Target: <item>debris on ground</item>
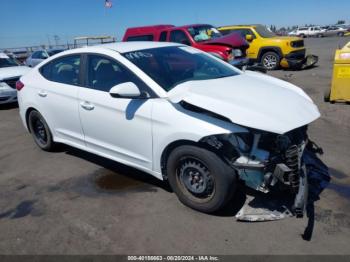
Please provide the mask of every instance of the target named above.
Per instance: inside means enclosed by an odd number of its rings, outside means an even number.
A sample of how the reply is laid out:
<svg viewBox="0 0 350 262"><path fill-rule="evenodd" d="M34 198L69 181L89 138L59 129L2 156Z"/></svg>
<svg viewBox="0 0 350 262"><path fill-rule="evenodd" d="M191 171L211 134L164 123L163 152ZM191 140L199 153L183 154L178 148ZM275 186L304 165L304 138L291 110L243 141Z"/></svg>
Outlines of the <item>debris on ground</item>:
<svg viewBox="0 0 350 262"><path fill-rule="evenodd" d="M300 214L296 214L292 207L295 205L293 198L287 196L288 194L281 195L267 194L259 194L255 195L248 195L245 203L241 209L236 215L236 219L239 221L252 222L273 221L295 216L300 217ZM322 192L328 185L330 181L330 177L328 167L318 158L317 154L323 154L323 150L310 141L307 146L302 157L302 161L305 166L307 178L308 191L307 200L303 208L306 212L307 217L309 218L308 225L304 233L303 238L307 240L311 239L314 222L314 202L318 201Z"/></svg>

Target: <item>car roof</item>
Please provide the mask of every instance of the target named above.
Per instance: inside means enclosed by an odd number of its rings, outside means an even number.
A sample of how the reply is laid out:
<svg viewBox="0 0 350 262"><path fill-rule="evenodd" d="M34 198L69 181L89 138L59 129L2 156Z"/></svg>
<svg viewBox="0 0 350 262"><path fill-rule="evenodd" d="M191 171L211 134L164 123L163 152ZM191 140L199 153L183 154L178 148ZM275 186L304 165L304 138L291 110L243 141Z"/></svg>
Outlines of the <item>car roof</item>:
<svg viewBox="0 0 350 262"><path fill-rule="evenodd" d="M222 28L237 27L254 27L254 28L258 26L264 26L261 24L248 24L246 25L233 25L221 26L218 28Z"/></svg>
<svg viewBox="0 0 350 262"><path fill-rule="evenodd" d="M159 48L164 47L179 46L183 46L183 45L175 43L162 42L140 41L136 41L132 42L122 42L112 43L100 45L83 47L84 48L73 49L65 52L73 53L77 53L89 51L97 51L102 49L113 50L117 52L122 53L131 52L146 49Z"/></svg>

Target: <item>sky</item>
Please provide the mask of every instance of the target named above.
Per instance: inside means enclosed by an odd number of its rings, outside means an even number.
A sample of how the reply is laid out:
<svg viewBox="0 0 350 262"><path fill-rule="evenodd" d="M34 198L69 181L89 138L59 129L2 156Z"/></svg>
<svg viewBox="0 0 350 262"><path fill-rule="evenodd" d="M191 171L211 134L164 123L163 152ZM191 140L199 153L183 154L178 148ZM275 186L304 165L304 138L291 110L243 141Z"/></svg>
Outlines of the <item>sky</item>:
<svg viewBox="0 0 350 262"><path fill-rule="evenodd" d="M258 23L267 25L286 26L313 24L323 25L336 23L339 19L350 23L350 0L294 0L290 1L276 0L164 0L111 0L114 6L110 9L104 8L104 0L0 0L0 48L21 47L51 43L55 43L54 36L57 35L59 44L72 43L75 36L96 35L111 35L120 40L128 27L158 24L167 24L182 25L196 23L207 23L219 26L234 24L245 24Z"/></svg>

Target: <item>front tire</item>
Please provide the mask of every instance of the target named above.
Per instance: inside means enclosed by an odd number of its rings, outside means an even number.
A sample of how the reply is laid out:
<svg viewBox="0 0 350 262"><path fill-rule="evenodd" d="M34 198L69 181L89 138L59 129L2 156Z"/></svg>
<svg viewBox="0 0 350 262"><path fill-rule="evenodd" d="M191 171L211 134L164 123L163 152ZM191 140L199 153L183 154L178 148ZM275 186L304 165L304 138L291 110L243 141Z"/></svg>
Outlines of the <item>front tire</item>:
<svg viewBox="0 0 350 262"><path fill-rule="evenodd" d="M45 120L41 114L37 111L34 110L29 113L28 119L28 123L29 129L35 142L42 150L47 151L54 151L56 144L53 140L52 134Z"/></svg>
<svg viewBox="0 0 350 262"><path fill-rule="evenodd" d="M205 149L194 146L187 145L178 147L172 151L167 161L167 171L169 183L171 187L181 202L185 205L193 209L206 213L213 213L220 210L225 207L227 203L231 200L236 188L236 175L234 171L215 154Z"/></svg>
<svg viewBox="0 0 350 262"><path fill-rule="evenodd" d="M281 58L276 52L266 52L261 58L261 63L265 69L270 70L274 70L278 69L280 64Z"/></svg>

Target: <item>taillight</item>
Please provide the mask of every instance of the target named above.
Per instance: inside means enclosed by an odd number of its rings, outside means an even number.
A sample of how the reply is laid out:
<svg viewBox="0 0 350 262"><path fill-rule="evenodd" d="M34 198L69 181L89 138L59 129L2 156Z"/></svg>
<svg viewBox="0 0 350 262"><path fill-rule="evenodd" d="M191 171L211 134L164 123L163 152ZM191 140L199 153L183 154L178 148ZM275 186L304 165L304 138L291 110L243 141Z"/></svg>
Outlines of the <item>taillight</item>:
<svg viewBox="0 0 350 262"><path fill-rule="evenodd" d="M24 85L21 81L17 81L16 84L16 88L19 92L24 86Z"/></svg>

